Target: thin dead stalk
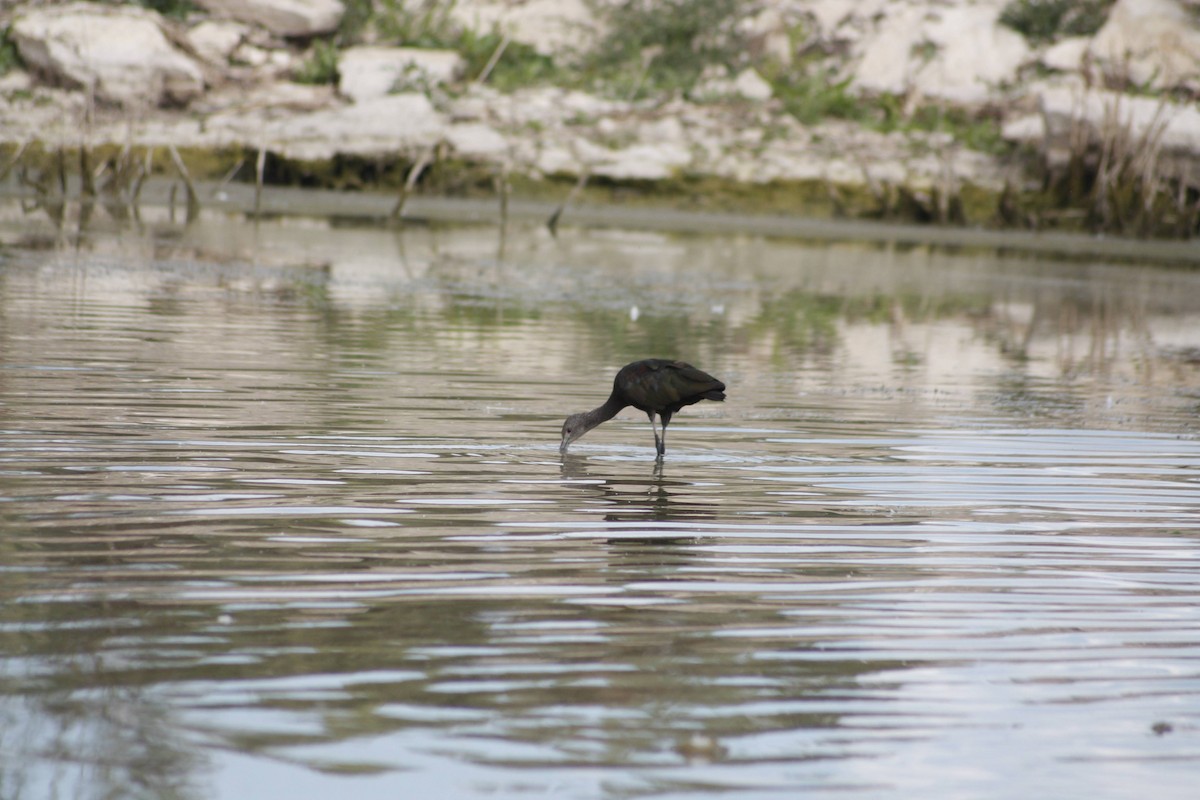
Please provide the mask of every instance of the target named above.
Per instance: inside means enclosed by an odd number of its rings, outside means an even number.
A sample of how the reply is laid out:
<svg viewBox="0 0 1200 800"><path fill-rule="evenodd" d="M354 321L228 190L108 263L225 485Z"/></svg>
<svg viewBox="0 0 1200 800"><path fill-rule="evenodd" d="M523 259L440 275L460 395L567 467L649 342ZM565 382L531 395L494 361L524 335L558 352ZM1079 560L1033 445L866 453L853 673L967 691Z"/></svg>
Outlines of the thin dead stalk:
<svg viewBox="0 0 1200 800"><path fill-rule="evenodd" d="M580 173L577 181L562 202L556 209L548 219L546 224L552 235L556 236L559 221L567 207L585 187L590 176L590 169L585 167Z"/></svg>
<svg viewBox="0 0 1200 800"><path fill-rule="evenodd" d="M428 149L411 168L403 185L396 203L388 217L392 220L396 220L402 217L405 206L421 175L435 160L437 148L436 146Z"/></svg>
<svg viewBox="0 0 1200 800"><path fill-rule="evenodd" d="M190 222L197 218L199 214L200 202L196 188L186 167L176 148L173 144L168 144L168 151L176 168L185 184L187 200L186 220Z"/></svg>

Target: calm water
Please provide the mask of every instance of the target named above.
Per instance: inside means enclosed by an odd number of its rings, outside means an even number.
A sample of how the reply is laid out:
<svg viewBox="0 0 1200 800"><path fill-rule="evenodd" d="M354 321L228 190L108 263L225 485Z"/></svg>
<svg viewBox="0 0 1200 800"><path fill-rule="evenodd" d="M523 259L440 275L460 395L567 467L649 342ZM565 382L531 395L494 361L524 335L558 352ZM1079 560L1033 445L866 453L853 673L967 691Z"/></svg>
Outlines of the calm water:
<svg viewBox="0 0 1200 800"><path fill-rule="evenodd" d="M292 218L253 225L221 217L86 235L59 234L9 209L0 236L0 798L497 797L1194 798L1200 751L1200 272L1019 255L565 228L556 241L539 228L415 227L399 231ZM619 365L651 354L686 358L725 380L729 401L686 408L671 426L667 460L656 466L646 418L628 411L559 456L556 437L564 415L600 404Z"/></svg>

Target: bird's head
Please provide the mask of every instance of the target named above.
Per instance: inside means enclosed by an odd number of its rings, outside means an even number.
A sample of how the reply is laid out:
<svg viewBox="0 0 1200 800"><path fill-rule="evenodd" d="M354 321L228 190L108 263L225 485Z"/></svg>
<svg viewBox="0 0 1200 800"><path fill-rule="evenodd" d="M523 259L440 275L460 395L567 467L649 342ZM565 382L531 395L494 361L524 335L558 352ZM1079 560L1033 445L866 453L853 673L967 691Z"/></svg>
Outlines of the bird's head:
<svg viewBox="0 0 1200 800"><path fill-rule="evenodd" d="M568 448L571 443L583 435L589 428L585 425L584 420L585 414L579 413L568 417L563 424L562 429L562 438L560 446L560 453L566 453Z"/></svg>

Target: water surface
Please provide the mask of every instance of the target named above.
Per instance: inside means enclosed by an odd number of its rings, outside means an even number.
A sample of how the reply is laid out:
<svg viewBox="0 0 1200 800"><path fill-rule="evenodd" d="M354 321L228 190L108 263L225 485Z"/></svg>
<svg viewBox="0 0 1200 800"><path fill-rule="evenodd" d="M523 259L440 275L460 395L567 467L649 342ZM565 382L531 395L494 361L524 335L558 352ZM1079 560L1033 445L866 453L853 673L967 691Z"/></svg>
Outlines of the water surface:
<svg viewBox="0 0 1200 800"><path fill-rule="evenodd" d="M564 227L556 240L539 227L414 226L399 230L294 217L253 223L221 215L65 234L9 208L0 229L0 788L3 798L456 797L1059 797L1191 796L1200 768L1200 274L1146 264L862 244ZM686 408L671 425L666 460L656 464L646 418L628 411L558 454L562 417L601 403L619 365L649 355L684 357L725 380L730 399Z"/></svg>

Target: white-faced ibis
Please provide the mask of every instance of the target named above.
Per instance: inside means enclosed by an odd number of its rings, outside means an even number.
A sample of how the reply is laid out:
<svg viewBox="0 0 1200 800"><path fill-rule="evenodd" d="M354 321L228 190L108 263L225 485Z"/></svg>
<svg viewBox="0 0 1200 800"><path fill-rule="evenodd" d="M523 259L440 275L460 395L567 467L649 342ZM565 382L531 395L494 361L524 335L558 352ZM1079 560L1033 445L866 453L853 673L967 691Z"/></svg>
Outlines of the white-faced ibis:
<svg viewBox="0 0 1200 800"><path fill-rule="evenodd" d="M661 359L645 359L627 364L615 376L611 394L604 404L590 411L570 415L563 424L560 451L565 453L570 444L593 428L612 418L624 408L631 406L647 413L654 432L657 456L661 458L665 453L665 432L672 416L683 407L704 400L721 401L725 399L723 382L684 362ZM655 423L656 414L661 418L662 435L661 439Z"/></svg>

